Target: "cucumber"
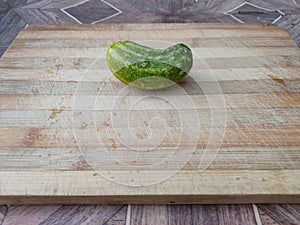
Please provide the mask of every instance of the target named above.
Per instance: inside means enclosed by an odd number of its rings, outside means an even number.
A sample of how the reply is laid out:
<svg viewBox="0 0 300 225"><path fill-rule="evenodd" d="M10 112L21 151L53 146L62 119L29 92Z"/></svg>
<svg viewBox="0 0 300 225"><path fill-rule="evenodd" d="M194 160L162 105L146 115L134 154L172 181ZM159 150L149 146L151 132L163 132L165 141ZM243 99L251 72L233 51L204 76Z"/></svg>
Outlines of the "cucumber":
<svg viewBox="0 0 300 225"><path fill-rule="evenodd" d="M124 83L141 89L149 89L147 90L165 88L174 84L182 80L188 74L192 67L193 63L193 58L191 49L182 43L177 44L165 49L154 49L144 46L143 46L131 41L120 41L112 44L108 49L106 55L106 60L109 68L116 78L117 78Z"/></svg>

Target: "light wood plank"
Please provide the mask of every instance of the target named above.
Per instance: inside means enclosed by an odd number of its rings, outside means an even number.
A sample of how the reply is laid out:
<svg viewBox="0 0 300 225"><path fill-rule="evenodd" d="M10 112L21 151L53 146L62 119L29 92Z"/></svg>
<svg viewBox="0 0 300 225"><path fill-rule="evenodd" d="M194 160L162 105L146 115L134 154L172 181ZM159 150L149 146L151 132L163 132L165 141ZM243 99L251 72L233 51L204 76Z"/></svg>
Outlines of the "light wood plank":
<svg viewBox="0 0 300 225"><path fill-rule="evenodd" d="M4 80L29 80L52 81L73 81L80 82L78 81L103 82L108 81L112 74L107 68L90 68L90 70L80 69L64 69L59 66L55 69L41 69L11 68L13 67L7 68L3 67L1 70L1 78ZM190 76L192 76L193 80L189 79L189 77L186 78L185 82L190 82L194 81L198 82L209 81L248 80L269 79L273 76L283 80L296 79L300 77L300 73L298 68L272 68L261 67L257 68L247 68L203 69L192 69Z"/></svg>
<svg viewBox="0 0 300 225"><path fill-rule="evenodd" d="M132 31L122 30L114 30L114 32L110 32L98 30L87 30L84 32L79 32L72 30L62 30L59 32L54 32L50 30L31 30L31 32L25 32L19 33L18 38L21 39L31 39L35 38L39 39L58 38L68 38L72 39L81 38L85 38L87 39L100 37L105 38L110 38L114 39L118 38L123 39L127 39L152 40L158 40L164 38L182 38L186 37L186 33L188 33L190 38L214 38L222 36L223 37L233 37L231 38L240 37L266 37L270 36L277 37L288 37L288 35L285 31L279 33L277 29L256 30L254 33L252 30L245 30L241 33L239 30L229 29L219 29L217 33L215 29L210 29L200 30L202 29L194 30L188 28L183 30L183 32L177 32L173 30L164 30L164 32L160 32L159 30L145 30L141 31L137 30L133 33Z"/></svg>
<svg viewBox="0 0 300 225"><path fill-rule="evenodd" d="M268 78L259 80L241 80L227 81L229 80L221 81L203 81L198 84L195 82L187 82L189 79L190 81L194 78L191 78L184 80L178 84L162 90L154 91L145 91L143 92L132 87L127 88L120 81L116 81L116 78L112 78L108 81L100 82L96 82L80 81L82 82L72 81L63 82L61 81L50 81L28 80L24 81L20 80L2 80L2 87L0 91L0 95L30 95L34 94L47 95L73 95L78 96L83 95L98 96L96 95L109 96L121 95L123 91L132 92L134 97L135 95L142 96L151 95L162 96L171 93L174 95L183 95L184 92L187 95L203 95L232 94L271 93L296 93L300 91L300 79L291 80L283 80L275 76L270 75L273 79Z"/></svg>
<svg viewBox="0 0 300 225"><path fill-rule="evenodd" d="M293 47L278 48L270 47L272 48L264 47L234 47L196 47L192 50L195 57L199 59L216 58L240 57L259 56L295 56L300 57L300 54L297 48ZM57 48L49 48L41 47L37 48L25 47L14 47L14 44L7 53L2 57L7 58L15 58L26 57L29 55L32 57L39 57L52 58L56 57L67 58L81 58L104 59L107 48L67 48L63 47Z"/></svg>
<svg viewBox="0 0 300 225"><path fill-rule="evenodd" d="M209 59L195 59L193 69L220 69L253 68L258 68L262 67L273 68L294 68L296 69L300 67L299 61L300 57L294 56L268 56L246 57L238 58L233 56L233 57ZM80 70L88 68L97 62L97 64L92 68L99 69L107 68L104 60L96 61L90 58L74 58L76 59L59 57L59 58L28 57L24 58L20 57L10 58L3 57L0 61L0 68L20 68L25 69L29 68L36 69L43 69L56 70L58 66L60 70L61 69L78 69Z"/></svg>
<svg viewBox="0 0 300 225"><path fill-rule="evenodd" d="M238 169L256 170L259 169L263 170L272 169L295 169L299 167L300 149L293 147L249 147L245 148L236 147L232 148L222 148L217 151L205 156L201 150L195 150L196 155L192 155L187 163L178 161L183 164L181 170L198 170L200 165L206 163L205 157L211 160L211 155L215 155L213 160L210 164L209 169L214 170L229 169L227 168ZM50 171L54 170L67 171L76 171L93 170L93 168L85 159L79 149L75 148L53 148L49 149L43 148L19 148L15 149L7 148L0 148L0 156L4 159L0 166L1 170L6 171L24 171L25 168L28 171ZM159 159L165 157L164 153L154 152L143 158L139 157L136 164L140 166L149 164L153 159L149 161L149 156ZM101 163L101 168L114 171L120 168L127 169L129 164L119 165L116 169L116 166L103 160ZM178 168L177 162L168 163L168 168L175 170ZM124 154L131 154L134 158L134 151L126 149L119 149ZM96 156L99 149L90 147L89 151L93 151ZM164 169L164 165L158 165L154 170ZM173 149L168 149L169 154L174 154ZM103 158L108 157L113 157L114 153L109 156L102 156ZM22 159L17 156L22 154ZM121 157L125 162L126 157ZM274 159L270 163L270 158Z"/></svg>
<svg viewBox="0 0 300 225"><path fill-rule="evenodd" d="M6 110L0 112L0 127L3 128L23 127L32 128L53 128L57 127L64 128L82 128L83 123L87 126L94 126L95 123L98 128L104 128L108 126L115 128L121 128L121 124L112 124L114 119L111 114L111 109L107 109L84 111L78 111L74 112L65 110L65 109L61 107L50 110ZM185 127L196 122L195 119L197 117L199 126L212 124L214 109L196 109L192 111L188 111L185 109L175 109L168 106L163 106L158 109L154 109L150 112L142 106L139 107L132 110L119 110L120 115L117 119L130 122L130 128L137 129L146 128L152 117L158 116L163 119L168 127L177 128L181 122L181 126ZM227 126L263 125L276 126L283 124L288 125L293 125L300 124L300 117L299 113L300 108L294 108L288 109L281 108L265 109L226 109L226 118L217 120L213 123L220 125L226 123ZM178 116L183 114L188 118L182 121ZM74 117L80 112L81 114L78 118ZM218 114L222 112L221 108Z"/></svg>
<svg viewBox="0 0 300 225"><path fill-rule="evenodd" d="M226 38L194 38L190 39L182 38L169 38L166 43L177 43L182 42L186 43L189 47L198 47L198 46L211 48L218 47L296 47L295 43L288 37L269 37L261 38L257 37L253 38L249 38L245 37L241 38ZM61 47L68 48L95 48L106 47L117 41L122 40L120 39L102 38L101 40L97 38L93 39L86 39L82 38L74 39L53 38L49 40L47 39L16 39L13 44L14 47L23 47L38 48L42 47L61 48Z"/></svg>
<svg viewBox="0 0 300 225"><path fill-rule="evenodd" d="M251 171L239 170L224 170L210 171L208 170L203 173L198 171L180 171L174 176L159 185L136 188L120 185L107 181L107 179L97 175L93 171L67 172L1 172L1 176L0 183L5 182L5 186L1 185L0 204L8 203L12 204L21 203L36 203L40 199L43 204L56 202L73 203L80 200L82 204L91 204L97 202L108 203L106 202L121 204L125 202L140 203L183 203L188 201L191 203L210 203L214 202L225 203L244 203L248 202L257 203L261 202L268 203L276 202L295 203L299 201L299 196L297 197L299 190L299 170L255 170ZM127 171L120 171L119 174L123 174L126 180ZM11 196L11 192L18 193L18 196ZM283 190L288 191L288 194L282 195ZM267 182L269 188L266 188L265 182ZM18 186L14 185L17 180ZM215 186L217 180L219 185ZM191 179L191 174L193 178L191 183ZM69 187L67 190L63 187Z"/></svg>
<svg viewBox="0 0 300 225"><path fill-rule="evenodd" d="M0 143L0 147L7 148L29 147L30 148L51 148L60 147L73 148L77 146L74 136L74 132L83 139L88 138L88 135L92 135L87 143L83 143L86 147L96 145L93 142L98 135L103 138L102 142L96 142L99 148L111 148L111 139L115 140L115 135L111 128L103 128L87 127L83 129L61 128L0 128L0 135L6 135L6 139ZM241 126L226 126L226 130L221 147L254 147L299 146L300 140L300 124L295 125L282 125L274 127L274 126L263 125ZM202 125L199 140L195 143L185 139L181 140L181 147L187 147L195 145L202 147L206 146L209 140L211 134L210 132L213 126L206 125ZM186 132L192 129L183 127L182 129L175 129L170 135L177 137L184 134L185 130ZM160 142L160 147L166 147L170 145L169 140L166 138ZM215 127L221 134L224 129L224 125L216 125ZM137 139L129 140L126 135L125 138L126 142L133 146L133 145ZM144 142L137 142L135 147L147 147ZM115 141L114 148L121 148L123 147L121 143ZM117 132L128 132L128 129L124 128L120 128ZM154 128L152 132L159 132L160 128Z"/></svg>
<svg viewBox="0 0 300 225"><path fill-rule="evenodd" d="M108 96L101 98L101 96L97 97L101 100L101 104L95 104L95 96L89 95L74 98L72 95L60 95L56 96L50 95L0 95L1 102L0 109L5 110L41 110L46 109L52 111L53 108L58 109L63 106L65 111L71 111L74 101L82 100L80 104L76 104L76 107L73 109L74 113L74 117L80 116L84 110L111 110L112 108L111 100ZM226 109L249 109L280 108L299 107L300 103L300 93L253 93L251 94L239 94L213 95L209 95L211 102L216 102L224 97L225 103L213 107L215 109L222 109L225 105ZM194 109L211 109L212 107L208 102L207 98L204 94L203 96L188 96L194 103ZM163 108L168 108L161 106L155 105L156 109ZM136 101L135 97L131 97L128 100ZM165 98L170 98L172 97L166 94ZM129 106L132 102L129 101ZM186 97L182 98L186 100Z"/></svg>
<svg viewBox="0 0 300 225"><path fill-rule="evenodd" d="M299 51L283 30L275 26L247 24L147 24L140 26L133 24L107 25L90 26L64 25L47 27L39 26L31 27L20 33L15 42L0 61L1 86L0 91L0 161L0 203L121 203L242 203L299 202L300 135L299 118L300 58ZM189 77L180 83L180 88L173 87L155 93L130 89L130 94L122 99L124 85L110 74L104 59L106 49L113 41L122 39L180 41L190 45L196 57ZM149 150L150 142L144 141L149 136L144 121L150 121L153 116L161 116L171 128L164 137L162 124L154 123L150 126L155 138L162 137L160 148L145 152L138 151L132 152L131 145L143 150ZM231 213L237 209L220 207L221 214L226 215L225 222L240 221L253 221L252 210L245 207L238 216ZM167 101L150 100L139 102L139 98L146 98L150 95L160 96ZM221 145L218 153L213 145L208 145L210 136L219 137L215 144ZM62 212L53 217L49 217L45 223L56 223ZM122 101L124 108L115 109L115 97ZM211 124L212 112L218 113L218 120ZM127 118L131 125L132 139L126 126ZM193 109L200 118L198 125L193 117ZM118 125L108 119L119 115ZM141 171L132 174L132 167L142 167ZM199 139L189 137L199 129ZM167 158L165 165L154 160ZM123 163L115 163L111 158L118 159ZM171 211L178 212L184 208L175 208ZM179 142L180 147L176 152L175 145ZM197 152L190 151L193 146L197 148ZM183 115L181 125L178 114ZM193 216L193 209L189 209L189 215ZM178 103L175 110L171 103ZM113 220L101 221L109 224ZM135 185L145 185L138 189ZM129 111L132 117L126 117ZM166 179L159 179L166 174ZM178 92L179 88L186 92ZM183 160L191 156L190 160Z"/></svg>

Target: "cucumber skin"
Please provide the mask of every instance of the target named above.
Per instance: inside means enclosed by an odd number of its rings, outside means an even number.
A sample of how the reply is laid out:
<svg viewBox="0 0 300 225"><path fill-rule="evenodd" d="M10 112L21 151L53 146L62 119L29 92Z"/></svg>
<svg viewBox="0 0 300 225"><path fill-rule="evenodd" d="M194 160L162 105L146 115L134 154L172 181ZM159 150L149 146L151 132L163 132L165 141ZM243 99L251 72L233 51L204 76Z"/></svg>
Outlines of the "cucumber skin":
<svg viewBox="0 0 300 225"><path fill-rule="evenodd" d="M144 46L143 46L131 41L120 41L112 44L108 49L106 55L106 60L112 73L121 81L132 86L143 89L158 89L167 87L182 80L188 74L192 67L193 63L192 50L188 47L181 43L172 46L164 50L158 49L154 49ZM142 78L147 78L144 83ZM162 82L164 77L167 82ZM150 82L149 77L153 77Z"/></svg>

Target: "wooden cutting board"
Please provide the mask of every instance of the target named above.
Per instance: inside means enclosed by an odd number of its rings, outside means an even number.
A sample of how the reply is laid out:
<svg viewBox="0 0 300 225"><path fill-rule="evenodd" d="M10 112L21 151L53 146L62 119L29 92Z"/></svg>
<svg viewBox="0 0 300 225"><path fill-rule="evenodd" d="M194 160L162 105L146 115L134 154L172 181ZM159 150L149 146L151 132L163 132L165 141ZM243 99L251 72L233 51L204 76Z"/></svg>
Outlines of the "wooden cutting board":
<svg viewBox="0 0 300 225"><path fill-rule="evenodd" d="M0 60L0 204L95 203L300 203L300 51L284 30L273 25L255 24L103 24L99 25L62 25L30 26L20 33ZM189 77L179 84L165 90L153 91L143 91L128 87L113 77L105 64L105 52L109 45L118 40L132 40L145 45L162 48L181 42L191 47L194 57L194 65Z"/></svg>

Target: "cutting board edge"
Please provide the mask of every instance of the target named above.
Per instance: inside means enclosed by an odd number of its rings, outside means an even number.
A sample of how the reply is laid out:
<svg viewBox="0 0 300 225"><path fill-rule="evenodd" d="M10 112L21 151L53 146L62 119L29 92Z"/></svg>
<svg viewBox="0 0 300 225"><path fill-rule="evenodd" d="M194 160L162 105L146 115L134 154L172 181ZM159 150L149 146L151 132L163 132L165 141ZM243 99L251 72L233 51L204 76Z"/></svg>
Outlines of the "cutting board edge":
<svg viewBox="0 0 300 225"><path fill-rule="evenodd" d="M83 205L96 204L300 204L300 192L299 194L287 195L278 195L274 194L268 195L263 194L257 195L187 195L148 195L138 195L130 196L126 195L104 196L0 196L0 205L8 204L15 205L24 205L22 204L32 205L37 204L41 205L58 204L79 204Z"/></svg>

